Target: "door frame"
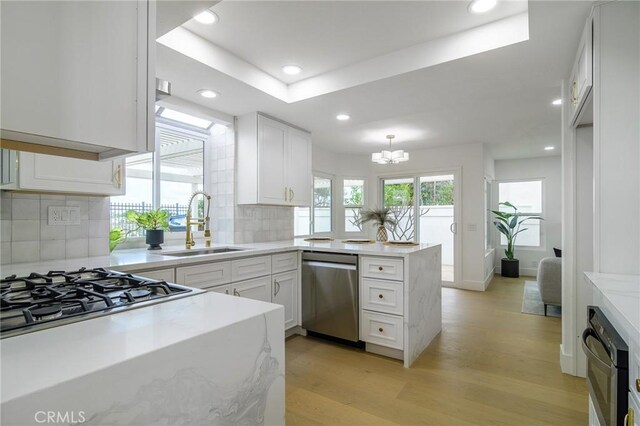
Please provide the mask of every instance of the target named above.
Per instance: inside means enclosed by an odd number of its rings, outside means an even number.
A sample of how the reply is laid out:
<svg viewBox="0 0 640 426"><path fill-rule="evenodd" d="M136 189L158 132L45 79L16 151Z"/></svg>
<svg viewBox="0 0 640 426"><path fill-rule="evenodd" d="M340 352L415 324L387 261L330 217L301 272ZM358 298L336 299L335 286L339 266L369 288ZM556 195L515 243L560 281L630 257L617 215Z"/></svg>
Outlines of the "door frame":
<svg viewBox="0 0 640 426"><path fill-rule="evenodd" d="M419 181L420 177L446 175L454 175L454 215L455 231L454 238L454 275L453 282L447 281L443 281L447 286L456 287L462 282L462 234L460 225L462 217L462 168L459 166L451 166L452 167L432 168L418 171L414 170L398 171L387 173L380 173L376 175L375 181L377 185L376 192L378 198L377 203L381 207L384 201L383 192L383 183L384 179L402 178L414 178L414 192L419 186ZM416 220L416 241L420 236L419 220ZM414 195L414 208L417 213L419 198Z"/></svg>

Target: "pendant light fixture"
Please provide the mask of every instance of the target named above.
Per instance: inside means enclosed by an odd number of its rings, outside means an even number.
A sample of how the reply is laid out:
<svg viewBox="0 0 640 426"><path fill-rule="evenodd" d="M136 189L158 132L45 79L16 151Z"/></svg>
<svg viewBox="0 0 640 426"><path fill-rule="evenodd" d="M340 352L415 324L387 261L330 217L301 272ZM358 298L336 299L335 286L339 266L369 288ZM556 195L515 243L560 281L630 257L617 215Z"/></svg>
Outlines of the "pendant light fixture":
<svg viewBox="0 0 640 426"><path fill-rule="evenodd" d="M403 150L399 150L391 151L391 145L392 141L395 137L395 135L387 135L386 137L389 141L389 150L383 150L380 152L372 153L371 159L373 163L382 164L395 164L409 160L409 154Z"/></svg>

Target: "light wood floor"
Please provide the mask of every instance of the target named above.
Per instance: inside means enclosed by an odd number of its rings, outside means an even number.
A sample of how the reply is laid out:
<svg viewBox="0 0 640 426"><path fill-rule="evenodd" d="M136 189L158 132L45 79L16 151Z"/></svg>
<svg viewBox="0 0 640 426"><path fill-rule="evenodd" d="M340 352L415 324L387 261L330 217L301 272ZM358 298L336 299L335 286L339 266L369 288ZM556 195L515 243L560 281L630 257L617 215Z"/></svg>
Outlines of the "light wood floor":
<svg viewBox="0 0 640 426"><path fill-rule="evenodd" d="M507 279L496 276L485 293L443 288L443 331L410 369L404 369L400 362L308 337L296 336L286 341L286 419L288 425L380 425L385 424L424 425L587 425L587 391L584 379L561 374L559 364L559 346L561 339L560 319L520 313L524 279Z"/></svg>

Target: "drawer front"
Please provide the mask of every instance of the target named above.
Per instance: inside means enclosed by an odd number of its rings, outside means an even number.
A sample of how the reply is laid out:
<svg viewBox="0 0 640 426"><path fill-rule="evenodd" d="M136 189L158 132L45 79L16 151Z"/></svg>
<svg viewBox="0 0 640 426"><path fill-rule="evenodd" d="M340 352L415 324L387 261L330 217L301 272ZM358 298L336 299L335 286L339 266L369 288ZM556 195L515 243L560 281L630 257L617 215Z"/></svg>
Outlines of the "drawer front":
<svg viewBox="0 0 640 426"><path fill-rule="evenodd" d="M362 317L361 339L366 342L397 349L403 350L403 318L396 316L371 312L362 310Z"/></svg>
<svg viewBox="0 0 640 426"><path fill-rule="evenodd" d="M272 273L275 274L289 271L294 270L298 268L298 252L289 252L280 254L272 255Z"/></svg>
<svg viewBox="0 0 640 426"><path fill-rule="evenodd" d="M233 282L259 277L271 274L271 256L261 256L257 257L235 260L231 261L231 277Z"/></svg>
<svg viewBox="0 0 640 426"><path fill-rule="evenodd" d="M175 271L172 267L167 269L162 269L146 271L136 272L132 273L135 275L150 279L155 280L165 281L169 283L175 283Z"/></svg>
<svg viewBox="0 0 640 426"><path fill-rule="evenodd" d="M211 292L215 292L224 294L231 295L232 292L231 285L220 285L222 286L218 286L205 289Z"/></svg>
<svg viewBox="0 0 640 426"><path fill-rule="evenodd" d="M214 263L176 268L176 283L184 285L199 288L207 288L223 284L227 284L231 282L231 262L222 262L218 263Z"/></svg>
<svg viewBox="0 0 640 426"><path fill-rule="evenodd" d="M403 315L403 282L395 281L387 281L364 278L362 280L362 308L368 310L379 312Z"/></svg>
<svg viewBox="0 0 640 426"><path fill-rule="evenodd" d="M403 273L403 259L398 258L374 257L364 256L363 255L361 263L361 273L363 277L393 280L402 281L404 276Z"/></svg>
<svg viewBox="0 0 640 426"><path fill-rule="evenodd" d="M231 284L230 287L230 295L268 302L271 302L271 277L268 276Z"/></svg>

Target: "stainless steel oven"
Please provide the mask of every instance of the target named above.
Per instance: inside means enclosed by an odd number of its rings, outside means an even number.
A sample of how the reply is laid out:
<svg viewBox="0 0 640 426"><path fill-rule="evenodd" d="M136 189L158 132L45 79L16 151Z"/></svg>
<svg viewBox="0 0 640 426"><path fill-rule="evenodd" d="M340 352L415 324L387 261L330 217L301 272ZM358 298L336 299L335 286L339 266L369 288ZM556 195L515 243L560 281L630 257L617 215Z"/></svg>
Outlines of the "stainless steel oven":
<svg viewBox="0 0 640 426"><path fill-rule="evenodd" d="M588 325L582 335L582 346L587 358L587 382L590 395L601 426L614 426L623 425L628 408L628 346L621 337L599 308L594 306L588 306L587 313Z"/></svg>

